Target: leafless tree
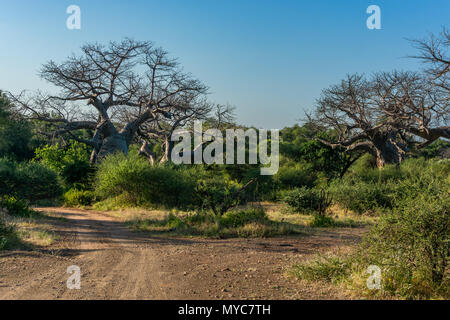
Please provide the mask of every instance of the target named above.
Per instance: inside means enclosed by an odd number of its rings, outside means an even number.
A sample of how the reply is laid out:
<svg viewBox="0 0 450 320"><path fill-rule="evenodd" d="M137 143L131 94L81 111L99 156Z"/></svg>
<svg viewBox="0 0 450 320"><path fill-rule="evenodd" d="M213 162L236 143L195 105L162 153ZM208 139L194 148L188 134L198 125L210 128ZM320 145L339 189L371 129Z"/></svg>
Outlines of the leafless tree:
<svg viewBox="0 0 450 320"><path fill-rule="evenodd" d="M450 140L450 127L447 125L449 121L449 102L448 97L440 87L429 81L429 79L421 74L410 72L392 72L390 73L380 73L375 76L374 83L374 90L378 98L377 102L383 117L383 121L393 125L402 132L415 136L420 137L422 141L417 147L421 148L433 142L442 137Z"/></svg>
<svg viewBox="0 0 450 320"><path fill-rule="evenodd" d="M427 65L426 72L434 83L447 92L447 96L450 90L449 78L450 76L450 58L449 54L450 40L450 32L445 28L443 28L442 32L437 36L430 34L427 39L421 40L411 40L415 48L419 50L419 55L413 56L411 57L419 59Z"/></svg>
<svg viewBox="0 0 450 320"><path fill-rule="evenodd" d="M89 129L93 131L93 136L87 140L78 139L74 134L73 138L93 147L91 162L117 151L125 153L140 129L154 122L159 122L163 119L169 122L179 118L179 114L197 112L199 104L204 103L204 97L207 92L206 86L181 69L177 61L169 58L167 52L149 42L143 42L126 39L120 42L110 42L107 46L99 44L87 44L81 48L82 54L78 56L74 55L61 64L51 61L43 65L40 76L61 90L57 95L46 95L38 93L31 97L24 94L10 95L12 100L26 117L52 123L55 129L50 134L55 136L81 129Z"/></svg>
<svg viewBox="0 0 450 320"><path fill-rule="evenodd" d="M326 141L321 138L321 142L334 148L343 147L346 151L359 150L370 153L376 158L377 166L382 167L387 163L401 163L408 150L408 143L412 135L418 136L426 141L419 146L424 146L441 137L449 138L449 127L444 125L448 120L448 102L441 98L441 90L438 90L419 74L407 72L376 73L370 80L361 75L350 75L339 84L324 90L321 97L317 102L317 107L314 115L309 118L311 122L329 129L335 130L337 134L337 141Z"/></svg>
<svg viewBox="0 0 450 320"><path fill-rule="evenodd" d="M419 149L441 138L450 139L449 114L450 89L449 80L449 72L450 60L448 53L450 38L448 31L444 28L439 36L430 35L426 40L412 40L413 44L419 51L419 55L413 57L422 60L428 67L423 74L412 72L386 72L376 74L369 80L360 75L350 75L339 84L323 91L322 97L318 100L315 115L311 119L314 124L333 129L338 133L337 141L320 141L334 148L343 146L347 151L354 150L361 150L370 153L376 157L378 167L382 167L386 163L400 163L408 150L408 143L417 142Z"/></svg>

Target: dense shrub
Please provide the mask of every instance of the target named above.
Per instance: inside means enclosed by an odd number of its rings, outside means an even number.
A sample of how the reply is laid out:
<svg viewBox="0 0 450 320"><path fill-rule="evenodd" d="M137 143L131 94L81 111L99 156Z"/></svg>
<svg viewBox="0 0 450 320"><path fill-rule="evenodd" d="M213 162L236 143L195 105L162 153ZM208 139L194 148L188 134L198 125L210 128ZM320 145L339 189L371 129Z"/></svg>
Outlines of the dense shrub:
<svg viewBox="0 0 450 320"><path fill-rule="evenodd" d="M405 298L448 298L450 294L449 272L450 244L450 199L448 195L450 185L448 161L433 161L426 163L418 159L408 162L401 166L402 180L398 181L393 193L395 204L393 208L380 217L377 224L366 237L355 253L345 257L320 258L309 263L303 264L296 267L296 274L302 278L349 282L354 286L371 295L378 295L397 296ZM366 268L372 264L380 267L382 272L381 291L368 292L365 283L358 282L358 279L367 279Z"/></svg>
<svg viewBox="0 0 450 320"><path fill-rule="evenodd" d="M329 190L334 201L340 204L345 208L358 213L381 211L394 208L400 203L411 198L413 194L416 195L420 193L430 185L430 182L437 181L443 183L450 180L450 162L445 160L426 160L422 158L418 159L409 159L405 161L398 167L393 165L389 165L382 169L358 166L352 169L344 179L334 181L330 186Z"/></svg>
<svg viewBox="0 0 450 320"><path fill-rule="evenodd" d="M333 200L349 210L359 213L373 212L382 209L392 208L394 204L394 189L393 185L389 184L357 182L355 183L350 183L346 181L335 181L330 186L329 191L332 195Z"/></svg>
<svg viewBox="0 0 450 320"><path fill-rule="evenodd" d="M332 227L336 226L336 223L332 217L326 215L314 214L313 217L313 219L310 224L311 227L324 227L322 228Z"/></svg>
<svg viewBox="0 0 450 320"><path fill-rule="evenodd" d="M80 190L73 188L72 188L63 195L64 204L67 206L88 206L92 204L94 200L95 196L94 192L89 190Z"/></svg>
<svg viewBox="0 0 450 320"><path fill-rule="evenodd" d="M19 199L13 196L3 196L1 197L0 198L0 208L8 214L14 216L29 217L33 215L34 211L30 209L29 204L25 200Z"/></svg>
<svg viewBox="0 0 450 320"><path fill-rule="evenodd" d="M288 191L283 193L283 200L294 212L305 213L310 213L314 211L318 210L320 202L320 192L315 189L311 189L304 187L300 188L297 188L293 190Z"/></svg>
<svg viewBox="0 0 450 320"><path fill-rule="evenodd" d="M279 169L278 173L273 177L277 182L280 189L289 189L301 187L313 187L317 178L316 173L306 164L297 164L289 162L282 165Z"/></svg>
<svg viewBox="0 0 450 320"><path fill-rule="evenodd" d="M17 115L13 115L12 109L12 105L6 96L0 91L0 157L9 157L19 161L30 159L33 155L33 149L31 145L32 135L32 127L30 123L24 119L20 119Z"/></svg>
<svg viewBox="0 0 450 320"><path fill-rule="evenodd" d="M0 195L8 195L13 193L14 189L19 182L17 170L17 164L14 162L5 158L0 158Z"/></svg>
<svg viewBox="0 0 450 320"><path fill-rule="evenodd" d="M207 176L203 175L197 178L195 193L195 203L197 208L210 210L217 215L223 215L230 209L240 204L244 204L248 199L247 191L243 185L233 180L227 179L222 176L209 175Z"/></svg>
<svg viewBox="0 0 450 320"><path fill-rule="evenodd" d="M35 161L38 161L45 166L57 172L63 179L65 183L69 185L78 184L87 184L92 170L89 161L89 151L86 145L76 142L72 142L72 143L63 148L58 145L46 146L35 150Z"/></svg>
<svg viewBox="0 0 450 320"><path fill-rule="evenodd" d="M62 189L58 179L57 175L53 170L49 169L38 163L16 163L16 162L4 159L0 159L0 195L12 195L32 201L44 199L52 199L60 196Z"/></svg>
<svg viewBox="0 0 450 320"><path fill-rule="evenodd" d="M393 294L409 297L426 297L437 291L448 290L450 285L448 277L448 263L450 256L450 199L447 194L434 195L428 194L423 194L409 201L406 205L396 209L390 214L381 217L379 223L371 232L364 244L364 249L361 253L373 264L377 264L383 269L384 275L383 288Z"/></svg>
<svg viewBox="0 0 450 320"><path fill-rule="evenodd" d="M54 171L43 166L37 163L23 163L18 165L18 171L20 176L21 182L20 186L18 186L17 194L22 197L31 201L34 201L42 199L51 199L61 196L62 188L57 175Z"/></svg>
<svg viewBox="0 0 450 320"><path fill-rule="evenodd" d="M262 208L252 208L244 210L236 210L228 212L223 216L220 220L221 225L225 227L232 228L243 226L249 223L267 223L269 220L268 216Z"/></svg>
<svg viewBox="0 0 450 320"><path fill-rule="evenodd" d="M151 166L148 161L140 157L136 154L131 154L128 156L120 154L110 156L99 165L96 178L95 191L98 196L102 199L120 196L131 205L142 205L149 204L183 208L192 205L194 196L195 180L184 171L168 166Z"/></svg>

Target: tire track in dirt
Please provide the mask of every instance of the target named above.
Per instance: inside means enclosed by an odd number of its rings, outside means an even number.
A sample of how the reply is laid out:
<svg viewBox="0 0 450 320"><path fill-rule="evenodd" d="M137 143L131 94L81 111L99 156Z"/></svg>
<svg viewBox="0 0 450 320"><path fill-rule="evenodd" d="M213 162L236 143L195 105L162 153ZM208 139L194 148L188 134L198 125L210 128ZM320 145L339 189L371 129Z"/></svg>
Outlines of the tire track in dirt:
<svg viewBox="0 0 450 320"><path fill-rule="evenodd" d="M322 231L309 236L262 239L192 239L151 237L145 234L132 232L119 220L103 213L88 210L61 208L40 208L39 210L66 217L67 221L55 222L54 227L62 238L48 252L20 251L5 252L0 254L0 299L333 299L350 298L347 294L325 284L314 285L286 277L286 270L295 263L307 259L317 252L345 248L358 241L364 230L356 229L341 229ZM78 265L81 270L81 290L67 290L66 281L69 277L66 271L69 265Z"/></svg>
<svg viewBox="0 0 450 320"><path fill-rule="evenodd" d="M151 248L151 240L141 240L136 244L133 240L135 236L120 223L109 217L98 213L82 210L57 208L42 208L41 211L54 212L62 215L70 221L72 231L77 235L77 241L71 244L70 250L77 251L77 256L69 260L56 257L36 254L39 272L31 269L29 274L23 274L28 279L21 281L17 280L11 290L0 290L0 299L51 299L55 298L68 299L161 299L166 297L158 288L157 274L153 265L157 259ZM66 281L69 276L66 272L69 265L78 265L81 269L81 290L67 290ZM46 262L43 260L53 260L53 262Z"/></svg>

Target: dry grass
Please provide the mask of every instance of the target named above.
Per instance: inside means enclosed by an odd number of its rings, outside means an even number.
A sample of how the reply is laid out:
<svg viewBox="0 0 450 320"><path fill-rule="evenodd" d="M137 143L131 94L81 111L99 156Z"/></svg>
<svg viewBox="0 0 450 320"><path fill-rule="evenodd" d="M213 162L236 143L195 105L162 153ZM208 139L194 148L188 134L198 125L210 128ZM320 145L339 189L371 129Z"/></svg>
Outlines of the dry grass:
<svg viewBox="0 0 450 320"><path fill-rule="evenodd" d="M238 210L244 210L253 207L262 207L268 216L269 221L248 223L242 226L234 228L225 228L212 218L205 221L192 223L190 217L198 215L194 212L171 210L150 209L140 208L120 208L113 206L114 210L105 210L110 206L103 204L93 208L97 210L102 209L104 213L116 218L125 223L133 230L147 232L159 236L184 236L221 238L228 237L268 237L299 234L309 234L314 233L317 228L310 227L314 216L299 214L293 214L288 211L284 204L268 202L262 202L236 208ZM335 206L329 211L336 223L335 227L363 227L371 224L376 220L372 217L357 215L350 212L346 212Z"/></svg>
<svg viewBox="0 0 450 320"><path fill-rule="evenodd" d="M294 214L289 212L285 205L280 203L262 202L261 204L266 211L268 215L272 220L277 221L306 226L310 226L313 220L313 216L309 214ZM336 226L341 227L360 227L372 225L376 222L377 218L372 216L363 215L359 215L347 210L343 209L337 205L334 205L329 208L328 215L333 218L336 223Z"/></svg>
<svg viewBox="0 0 450 320"><path fill-rule="evenodd" d="M58 239L58 235L53 231L53 227L48 223L50 219L62 219L59 217L55 217L39 214L39 218L32 218L16 217L3 214L1 219L8 224L14 226L16 236L18 241L12 247L21 247L25 248L30 247L45 247L51 245L54 241Z"/></svg>

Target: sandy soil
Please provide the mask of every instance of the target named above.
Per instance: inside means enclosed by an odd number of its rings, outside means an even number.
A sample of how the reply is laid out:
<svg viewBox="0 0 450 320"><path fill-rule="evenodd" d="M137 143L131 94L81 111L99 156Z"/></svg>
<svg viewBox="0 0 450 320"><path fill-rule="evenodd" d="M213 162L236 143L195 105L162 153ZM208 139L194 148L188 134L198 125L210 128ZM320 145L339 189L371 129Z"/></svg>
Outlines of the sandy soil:
<svg viewBox="0 0 450 320"><path fill-rule="evenodd" d="M54 229L59 235L59 240L44 249L29 251L8 251L0 253L0 299L345 299L352 298L349 294L327 284L303 282L288 276L287 272L293 264L309 258L319 252L344 249L358 241L364 229L333 229L319 231L312 235L297 237L261 239L236 239L216 240L196 238L171 238L151 237L147 234L131 232L117 219L100 212L76 209L58 208L40 208L41 211L52 212L65 217L67 221L52 221ZM81 268L81 290L68 289L66 283L70 275L66 271L72 264Z"/></svg>

